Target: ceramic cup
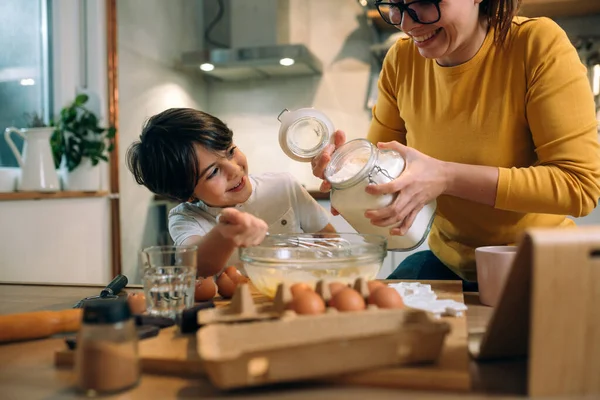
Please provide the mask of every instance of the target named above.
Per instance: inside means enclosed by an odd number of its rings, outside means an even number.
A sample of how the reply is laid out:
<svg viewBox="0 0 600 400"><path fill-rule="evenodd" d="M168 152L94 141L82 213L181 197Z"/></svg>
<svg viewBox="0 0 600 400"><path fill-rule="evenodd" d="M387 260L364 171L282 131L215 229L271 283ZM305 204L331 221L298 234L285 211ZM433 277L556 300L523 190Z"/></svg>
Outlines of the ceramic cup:
<svg viewBox="0 0 600 400"><path fill-rule="evenodd" d="M487 246L481 247L475 249L476 266L478 279L480 301L483 305L495 306L499 301L503 288L504 284L512 266L517 250L517 246Z"/></svg>

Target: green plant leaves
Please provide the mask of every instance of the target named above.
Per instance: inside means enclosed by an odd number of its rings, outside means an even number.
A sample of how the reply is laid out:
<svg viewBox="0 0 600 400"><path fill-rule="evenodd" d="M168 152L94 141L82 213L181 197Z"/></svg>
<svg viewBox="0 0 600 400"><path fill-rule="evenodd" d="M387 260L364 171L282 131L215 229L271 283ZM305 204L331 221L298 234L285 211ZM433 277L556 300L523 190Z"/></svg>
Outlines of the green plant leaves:
<svg viewBox="0 0 600 400"><path fill-rule="evenodd" d="M80 94L78 95L77 95L74 101L74 105L79 106L83 105L84 104L88 101L89 98L88 95L84 94Z"/></svg>
<svg viewBox="0 0 600 400"><path fill-rule="evenodd" d="M81 162L85 158L89 158L94 166L101 161L108 161L108 154L114 150L114 139L116 135L116 128L112 127L105 128L99 125L98 117L84 106L90 98L84 94L79 94L71 104L61 110L60 115L56 122L56 129L51 138L51 143L56 167L58 168L64 156L68 171L73 171Z"/></svg>

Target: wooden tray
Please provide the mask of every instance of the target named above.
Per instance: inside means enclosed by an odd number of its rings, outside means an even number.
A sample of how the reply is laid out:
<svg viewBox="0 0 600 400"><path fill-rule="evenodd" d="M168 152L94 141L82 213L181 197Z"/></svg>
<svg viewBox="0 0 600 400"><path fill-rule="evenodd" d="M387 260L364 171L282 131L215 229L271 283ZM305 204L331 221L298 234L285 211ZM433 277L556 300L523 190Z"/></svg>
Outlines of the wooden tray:
<svg viewBox="0 0 600 400"><path fill-rule="evenodd" d="M469 357L467 349L467 337L466 316L460 317L443 317L441 320L447 323L451 328L439 357L437 363L417 366L401 366L387 367L339 376L322 378L328 382L348 384L413 389L467 391L472 387L469 371ZM197 338L194 334L181 335L174 326L162 330L157 337L143 340L138 344L142 370L146 373L173 375L198 378L206 375L197 348ZM430 284L440 299L448 299L463 302L462 287L460 281L432 281L424 283ZM55 352L55 364L60 367L73 367L74 352L65 348ZM251 295L259 307L265 307L270 301L253 289ZM229 301L217 301L217 306L227 306Z"/></svg>

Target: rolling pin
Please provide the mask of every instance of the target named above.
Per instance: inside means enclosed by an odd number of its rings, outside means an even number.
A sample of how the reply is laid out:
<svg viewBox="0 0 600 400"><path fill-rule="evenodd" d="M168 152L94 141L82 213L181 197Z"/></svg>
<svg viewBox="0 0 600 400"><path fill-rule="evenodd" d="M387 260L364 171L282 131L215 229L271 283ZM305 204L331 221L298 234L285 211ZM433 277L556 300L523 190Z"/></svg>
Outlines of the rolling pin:
<svg viewBox="0 0 600 400"><path fill-rule="evenodd" d="M60 311L43 311L4 315L0 315L0 343L42 338L48 337L58 333L65 333L78 331L81 325L82 313L82 309L68 309Z"/></svg>

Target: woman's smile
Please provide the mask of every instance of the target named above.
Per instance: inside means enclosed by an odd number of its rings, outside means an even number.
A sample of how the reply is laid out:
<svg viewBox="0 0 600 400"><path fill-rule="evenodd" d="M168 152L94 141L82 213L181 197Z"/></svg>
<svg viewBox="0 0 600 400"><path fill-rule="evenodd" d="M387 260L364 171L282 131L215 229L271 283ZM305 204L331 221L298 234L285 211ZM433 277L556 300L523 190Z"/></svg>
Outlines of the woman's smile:
<svg viewBox="0 0 600 400"><path fill-rule="evenodd" d="M426 46L435 40L441 32L443 28L439 28L425 34L415 35L411 35L412 38L415 43L417 47L422 47Z"/></svg>

